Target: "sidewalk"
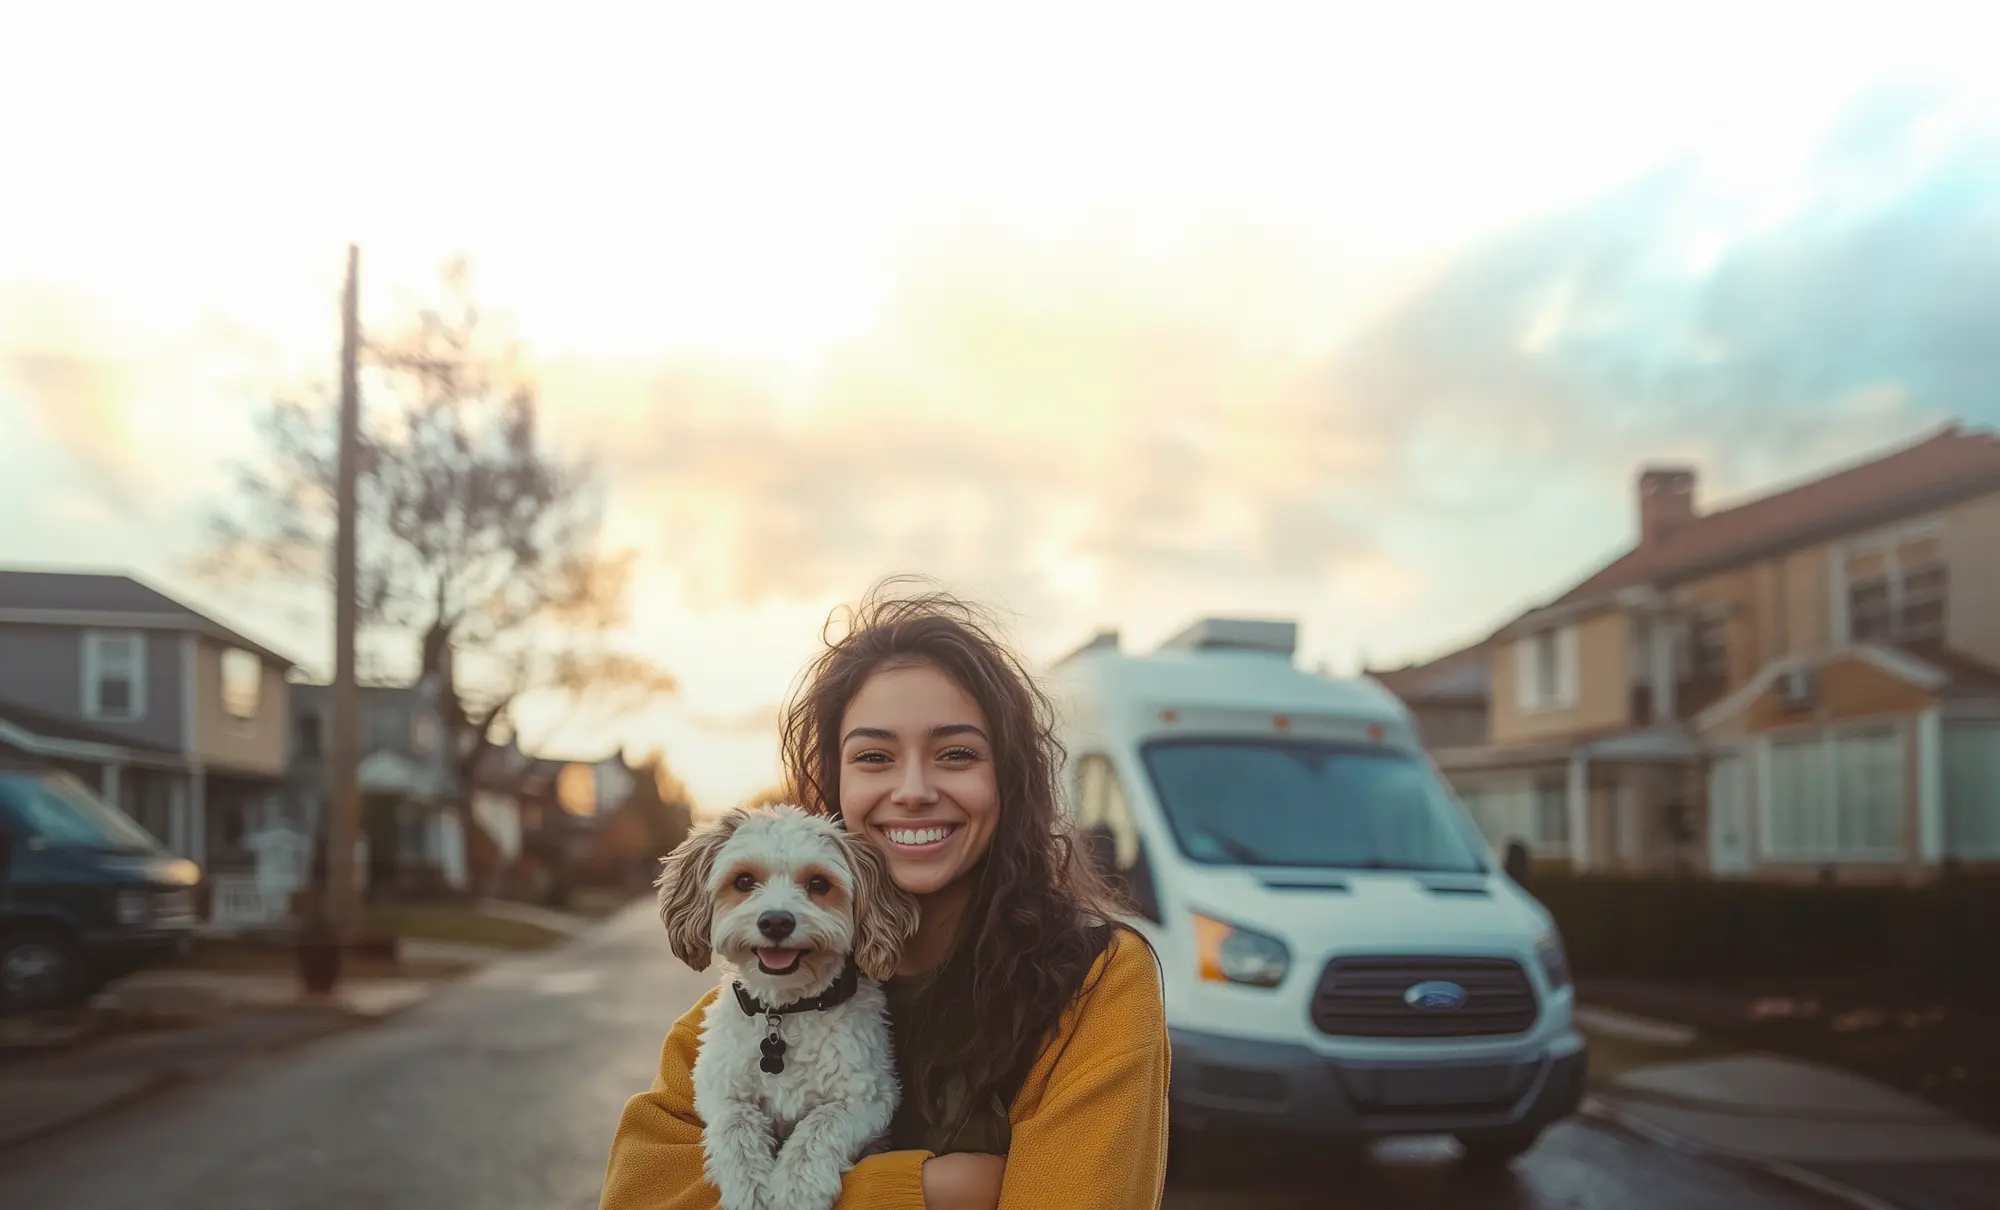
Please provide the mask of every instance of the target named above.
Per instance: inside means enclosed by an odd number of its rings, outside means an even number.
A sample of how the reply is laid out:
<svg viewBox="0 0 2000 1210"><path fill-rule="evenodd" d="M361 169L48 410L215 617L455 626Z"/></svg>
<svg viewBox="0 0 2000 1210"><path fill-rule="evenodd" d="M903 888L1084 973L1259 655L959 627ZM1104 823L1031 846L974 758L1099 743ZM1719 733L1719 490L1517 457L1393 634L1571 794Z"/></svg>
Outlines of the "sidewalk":
<svg viewBox="0 0 2000 1210"><path fill-rule="evenodd" d="M1753 1164L1858 1206L1934 1210L2000 1210L2000 1138L1930 1103L1852 1073L1797 1059L1749 1052L1662 1063L1613 1074L1592 1099L1592 1110L1632 1130L1677 1147ZM1646 1031L1661 1039L1680 1036L1681 1027L1649 1022Z"/></svg>
<svg viewBox="0 0 2000 1210"><path fill-rule="evenodd" d="M305 994L295 974L162 969L135 974L104 991L87 1011L53 1022L8 1020L0 1030L0 1152L176 1084L215 1075L233 1066L397 1013L431 996L441 980L401 978L351 979L329 998ZM493 950L417 942L408 949L477 966L493 958Z"/></svg>
<svg viewBox="0 0 2000 1210"><path fill-rule="evenodd" d="M33 1057L0 1062L0 1152L110 1110L175 1084L211 1075L237 1063L324 1036L366 1019L337 1005L301 1005L295 1008L240 1012L182 1028L126 1034Z"/></svg>

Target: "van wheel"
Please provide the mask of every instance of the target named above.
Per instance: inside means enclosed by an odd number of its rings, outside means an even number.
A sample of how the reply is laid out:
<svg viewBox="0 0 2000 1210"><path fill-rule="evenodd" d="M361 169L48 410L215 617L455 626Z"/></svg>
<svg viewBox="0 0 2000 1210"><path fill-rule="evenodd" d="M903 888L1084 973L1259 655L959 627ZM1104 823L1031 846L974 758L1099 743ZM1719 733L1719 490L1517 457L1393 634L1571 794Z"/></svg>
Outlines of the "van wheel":
<svg viewBox="0 0 2000 1210"><path fill-rule="evenodd" d="M86 985L84 963L76 944L58 933L37 929L10 933L0 938L0 1013L12 1014L70 1008L83 999Z"/></svg>
<svg viewBox="0 0 2000 1210"><path fill-rule="evenodd" d="M1539 1129L1459 1136L1458 1141L1463 1151L1462 1162L1466 1167L1481 1170L1492 1170L1506 1167L1535 1146L1541 1134Z"/></svg>

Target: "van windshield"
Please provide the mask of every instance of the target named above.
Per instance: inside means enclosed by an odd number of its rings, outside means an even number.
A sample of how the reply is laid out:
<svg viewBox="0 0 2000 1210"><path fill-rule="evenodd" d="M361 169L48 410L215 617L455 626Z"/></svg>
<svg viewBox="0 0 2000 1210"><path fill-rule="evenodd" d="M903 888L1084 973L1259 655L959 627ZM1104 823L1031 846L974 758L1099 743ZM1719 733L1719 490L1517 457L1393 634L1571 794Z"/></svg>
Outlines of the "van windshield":
<svg viewBox="0 0 2000 1210"><path fill-rule="evenodd" d="M52 847L121 852L149 852L159 848L158 840L123 812L100 799L69 774L0 773L0 809L11 815L29 836Z"/></svg>
<svg viewBox="0 0 2000 1210"><path fill-rule="evenodd" d="M1407 751L1332 742L1215 739L1161 741L1145 746L1142 754L1157 797L1185 856L1206 864L1473 873L1484 870L1484 859L1458 806L1427 762Z"/></svg>

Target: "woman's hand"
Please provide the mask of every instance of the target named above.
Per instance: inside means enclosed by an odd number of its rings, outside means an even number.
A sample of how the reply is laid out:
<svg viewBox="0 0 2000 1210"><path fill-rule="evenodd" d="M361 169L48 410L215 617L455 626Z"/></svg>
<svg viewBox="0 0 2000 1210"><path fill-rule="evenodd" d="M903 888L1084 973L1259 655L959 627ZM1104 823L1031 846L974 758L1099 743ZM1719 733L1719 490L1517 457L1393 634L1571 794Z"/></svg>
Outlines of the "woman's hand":
<svg viewBox="0 0 2000 1210"><path fill-rule="evenodd" d="M927 1210L998 1210L1006 1157L980 1153L953 1153L932 1157L924 1162L921 1175L923 1195Z"/></svg>

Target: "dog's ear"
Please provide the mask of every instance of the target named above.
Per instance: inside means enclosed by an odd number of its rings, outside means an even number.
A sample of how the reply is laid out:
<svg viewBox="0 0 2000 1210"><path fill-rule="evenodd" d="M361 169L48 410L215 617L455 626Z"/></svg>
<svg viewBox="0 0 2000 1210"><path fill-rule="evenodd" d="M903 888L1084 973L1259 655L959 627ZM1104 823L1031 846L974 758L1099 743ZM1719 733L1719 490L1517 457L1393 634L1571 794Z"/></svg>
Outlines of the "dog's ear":
<svg viewBox="0 0 2000 1210"><path fill-rule="evenodd" d="M675 955L696 971L707 969L712 958L711 941L713 898L708 885L717 855L742 821L745 813L738 809L720 819L697 827L662 863L662 873L657 881L659 913Z"/></svg>
<svg viewBox="0 0 2000 1210"><path fill-rule="evenodd" d="M855 906L855 961L861 972L876 980L886 980L894 976L903 946L915 932L918 922L918 908L913 898L893 884L885 858L863 834L841 832L843 850L854 879L853 897Z"/></svg>

